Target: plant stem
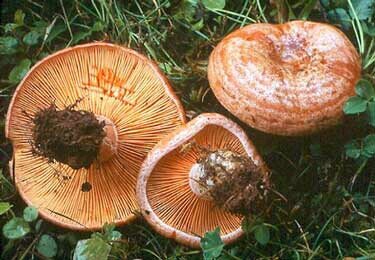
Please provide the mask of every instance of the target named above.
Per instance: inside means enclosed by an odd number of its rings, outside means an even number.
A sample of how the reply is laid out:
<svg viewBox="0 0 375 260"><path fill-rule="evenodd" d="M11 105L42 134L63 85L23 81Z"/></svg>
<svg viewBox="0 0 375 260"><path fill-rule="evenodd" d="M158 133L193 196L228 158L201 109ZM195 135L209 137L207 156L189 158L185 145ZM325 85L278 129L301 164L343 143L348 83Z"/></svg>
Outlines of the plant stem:
<svg viewBox="0 0 375 260"><path fill-rule="evenodd" d="M29 245L23 253L19 259L19 260L23 260L27 255L28 253L34 245L38 240L41 234L38 234L34 239Z"/></svg>
<svg viewBox="0 0 375 260"><path fill-rule="evenodd" d="M363 29L356 12L352 4L351 0L348 0L348 3L351 10L354 16L354 19L356 23L357 27L357 30L356 27L353 23L353 20L352 22L353 28L355 32L357 41L358 42L360 54L363 55L364 53L365 46L363 45L365 44L364 40ZM358 28L358 33L357 31ZM359 36L358 34L359 32Z"/></svg>

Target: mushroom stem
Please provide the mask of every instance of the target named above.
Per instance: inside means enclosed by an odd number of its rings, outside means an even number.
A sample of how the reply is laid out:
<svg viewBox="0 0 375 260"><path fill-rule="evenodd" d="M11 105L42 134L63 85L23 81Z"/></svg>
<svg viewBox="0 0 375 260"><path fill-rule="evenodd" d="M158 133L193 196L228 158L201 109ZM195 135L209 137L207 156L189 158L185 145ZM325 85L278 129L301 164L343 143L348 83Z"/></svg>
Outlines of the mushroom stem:
<svg viewBox="0 0 375 260"><path fill-rule="evenodd" d="M203 199L210 200L212 200L212 198L209 194L209 189L213 184L212 180L208 180L204 183L203 184L201 180L207 178L206 173L204 170L204 165L201 163L196 162L191 168L189 174L189 185L192 192L199 197Z"/></svg>
<svg viewBox="0 0 375 260"><path fill-rule="evenodd" d="M96 119L100 122L104 122L104 130L106 135L102 141L100 146L98 160L101 162L105 162L109 160L116 154L117 154L118 144L118 132L115 125L111 120L104 116L100 115L96 115Z"/></svg>
<svg viewBox="0 0 375 260"><path fill-rule="evenodd" d="M232 152L228 150L218 150L209 152L201 157L191 168L189 175L189 184L193 193L203 199L212 200L215 205L223 208L233 213L238 214L247 215L255 209L254 205L260 202L255 200L263 199L266 188L260 169L256 166L250 158Z"/></svg>
<svg viewBox="0 0 375 260"><path fill-rule="evenodd" d="M58 111L56 105L53 104L49 107L41 110L36 113L33 119L34 124L32 145L34 154L48 158L52 162L57 161L69 165L72 169L88 168L97 158L99 162L108 161L117 151L118 134L115 126L112 121L105 117L85 110L73 110L74 104Z"/></svg>

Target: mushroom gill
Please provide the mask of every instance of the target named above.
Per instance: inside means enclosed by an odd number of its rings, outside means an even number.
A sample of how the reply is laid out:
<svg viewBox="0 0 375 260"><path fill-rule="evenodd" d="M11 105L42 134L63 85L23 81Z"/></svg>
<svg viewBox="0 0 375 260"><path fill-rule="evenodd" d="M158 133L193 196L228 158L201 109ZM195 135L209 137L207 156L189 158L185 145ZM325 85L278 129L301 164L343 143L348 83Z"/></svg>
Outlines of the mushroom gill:
<svg viewBox="0 0 375 260"><path fill-rule="evenodd" d="M6 126L6 135L12 142L14 148L13 161L13 169L16 185L23 199L29 204L38 207L41 216L59 225L74 229L99 229L106 222L124 223L133 218L133 212L138 208L134 189L141 164L149 150L164 136L185 122L184 111L168 82L154 63L133 50L107 43L92 43L66 49L49 56L34 66L17 88L8 111ZM34 124L32 119L37 113L53 104L60 111L74 103L76 110L88 111L94 114L99 121L104 123L105 138L98 154L98 158L85 168L73 169L66 164L51 160L33 153L31 144Z"/></svg>
<svg viewBox="0 0 375 260"><path fill-rule="evenodd" d="M137 184L137 195L142 213L146 219L157 231L166 236L175 239L179 242L192 247L199 247L200 238L205 232L213 230L219 226L221 230L222 238L225 243L230 243L242 234L241 227L242 216L230 212L226 207L222 207L213 199L200 192L197 182L199 178L192 180L197 163L202 163L203 153L211 150L210 154L217 154L221 151L235 154L243 158L249 158L257 167L261 180L268 180L267 168L255 148L248 139L243 131L233 122L218 114L202 114L191 121L185 126L179 128L161 141L148 155L142 167ZM254 174L248 171L249 175Z"/></svg>
<svg viewBox="0 0 375 260"><path fill-rule="evenodd" d="M148 181L147 188L147 194L150 204L154 211L163 222L187 233L203 236L205 232L213 230L218 226L220 226L222 234L226 234L235 230L240 226L241 218L217 207L211 200L203 199L192 191L190 183L191 182L190 173L191 169L197 162L200 158L201 152L198 148L193 146L189 147L179 147L162 158L158 163L152 173ZM188 140L186 145L190 145L189 142L195 142L200 146L209 148L211 150L222 149L224 148L240 154L246 154L240 141L228 131L219 126L207 126L192 139Z"/></svg>

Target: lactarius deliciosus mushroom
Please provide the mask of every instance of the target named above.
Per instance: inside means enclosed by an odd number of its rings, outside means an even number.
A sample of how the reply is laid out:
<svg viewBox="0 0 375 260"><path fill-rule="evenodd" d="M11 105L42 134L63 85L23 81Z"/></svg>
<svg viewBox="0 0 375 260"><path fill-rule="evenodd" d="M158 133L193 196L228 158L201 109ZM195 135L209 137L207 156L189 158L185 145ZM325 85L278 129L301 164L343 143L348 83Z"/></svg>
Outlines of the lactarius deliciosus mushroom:
<svg viewBox="0 0 375 260"><path fill-rule="evenodd" d="M131 219L137 207L135 188L138 172L147 153L161 138L185 122L184 112L179 101L165 78L154 63L133 50L106 43L92 43L66 49L49 56L34 66L19 85L15 92L9 108L6 124L6 136L11 140L14 150L12 165L16 185L22 197L27 203L37 207L41 216L61 226L74 229L99 229L105 222L124 223Z"/></svg>
<svg viewBox="0 0 375 260"><path fill-rule="evenodd" d="M354 94L355 85L360 76L361 68L360 58L355 48L346 36L341 31L334 27L326 24L302 21L295 21L280 25L262 24L253 24L237 30L224 38L215 48L211 54L209 61L208 72L209 83L215 95L223 106L240 119L256 129L273 134L289 136L310 134L337 124L342 120L343 116L342 108L345 101Z"/></svg>
<svg viewBox="0 0 375 260"><path fill-rule="evenodd" d="M145 218L156 231L165 236L191 247L199 247L200 238L205 232L214 230L217 226L221 228L222 239L226 243L232 242L242 234L241 225L242 215L249 215L264 199L269 186L268 171L261 157L242 129L232 121L218 114L202 114L185 125L179 128L163 139L151 150L142 166L137 184L137 197L142 213Z"/></svg>

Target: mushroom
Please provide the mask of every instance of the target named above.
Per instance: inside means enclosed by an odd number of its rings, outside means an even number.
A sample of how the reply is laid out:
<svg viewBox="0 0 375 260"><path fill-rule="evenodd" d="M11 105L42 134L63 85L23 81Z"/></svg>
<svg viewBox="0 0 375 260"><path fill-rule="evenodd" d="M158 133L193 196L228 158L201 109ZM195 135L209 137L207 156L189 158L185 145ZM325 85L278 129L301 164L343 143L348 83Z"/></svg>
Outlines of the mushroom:
<svg viewBox="0 0 375 260"><path fill-rule="evenodd" d="M25 77L16 89L9 108L6 121L6 135L13 144L13 160L11 165L16 185L22 198L30 205L38 207L40 215L46 219L60 226L77 230L91 230L100 229L105 222L123 224L135 217L133 213L138 208L135 195L135 186L140 167L148 151L165 135L185 122L185 114L179 101L168 82L156 65L145 57L133 50L112 44L96 42L65 49L47 57L35 65Z"/></svg>
<svg viewBox="0 0 375 260"><path fill-rule="evenodd" d="M239 213L250 213L252 207L262 203L269 184L267 167L244 131L236 124L222 115L211 113L200 115L185 125L179 128L160 141L150 152L142 165L137 184L137 198L143 215L148 222L156 231L185 245L197 248L204 233L212 230L219 226L221 230L223 243L231 243L243 234L241 227L241 222L243 218Z"/></svg>
<svg viewBox="0 0 375 260"><path fill-rule="evenodd" d="M356 84L361 74L361 63L360 58L355 48L343 32L334 27L327 24L303 21L295 21L277 25L265 24L252 24L237 30L224 38L215 48L210 56L208 68L208 77L210 85L216 97L223 106L244 122L257 129L272 134L291 136L311 134L339 123L343 117L343 105L348 98L354 94Z"/></svg>

